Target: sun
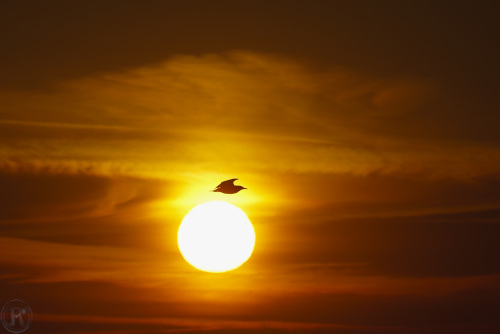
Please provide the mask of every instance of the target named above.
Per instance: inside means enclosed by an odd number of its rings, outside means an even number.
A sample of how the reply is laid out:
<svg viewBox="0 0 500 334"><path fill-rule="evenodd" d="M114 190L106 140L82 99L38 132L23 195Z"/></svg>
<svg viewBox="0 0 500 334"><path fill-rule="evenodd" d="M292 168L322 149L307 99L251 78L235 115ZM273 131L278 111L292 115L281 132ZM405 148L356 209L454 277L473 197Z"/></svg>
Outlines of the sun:
<svg viewBox="0 0 500 334"><path fill-rule="evenodd" d="M204 271L218 273L232 270L242 265L251 256L255 243L255 232L252 224L244 212L234 205L221 201L211 201L196 206L185 216L178 230L178 245L181 253L187 262L197 269Z"/></svg>

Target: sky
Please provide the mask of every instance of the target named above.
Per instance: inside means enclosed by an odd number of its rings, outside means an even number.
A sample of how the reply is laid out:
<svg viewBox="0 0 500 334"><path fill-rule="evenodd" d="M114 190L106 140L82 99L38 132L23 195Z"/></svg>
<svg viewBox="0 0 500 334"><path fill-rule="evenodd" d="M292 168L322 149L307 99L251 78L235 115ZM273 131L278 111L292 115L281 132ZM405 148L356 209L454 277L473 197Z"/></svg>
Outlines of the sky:
<svg viewBox="0 0 500 334"><path fill-rule="evenodd" d="M107 1L13 1L0 4L0 305L17 298L29 304L35 316L27 333L82 334L238 333L245 334L294 333L497 333L500 329L500 148L498 10L492 2L406 1ZM254 225L256 240L253 256L237 270L219 274L207 273L191 267L177 248L177 231L183 217L197 204L219 199L241 207ZM233 178L248 189L233 195L208 192L221 181Z"/></svg>

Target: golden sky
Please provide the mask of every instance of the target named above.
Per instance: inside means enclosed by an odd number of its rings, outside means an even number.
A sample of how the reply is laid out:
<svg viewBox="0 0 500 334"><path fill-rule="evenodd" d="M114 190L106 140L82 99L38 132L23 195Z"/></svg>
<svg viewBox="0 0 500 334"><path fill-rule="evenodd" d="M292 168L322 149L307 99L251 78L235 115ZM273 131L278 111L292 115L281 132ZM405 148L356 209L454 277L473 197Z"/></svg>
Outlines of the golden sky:
<svg viewBox="0 0 500 334"><path fill-rule="evenodd" d="M20 298L32 307L35 317L28 333L393 333L497 333L500 290L499 242L500 228L500 145L498 103L497 21L488 5L423 2L276 1L268 2L189 1L24 2L1 5L0 105L0 304ZM177 247L177 230L184 215L195 205L212 200L225 200L243 209L254 225L257 239L253 256L242 267L222 275L200 272L185 262ZM248 189L232 196L208 192L220 181L236 177Z"/></svg>

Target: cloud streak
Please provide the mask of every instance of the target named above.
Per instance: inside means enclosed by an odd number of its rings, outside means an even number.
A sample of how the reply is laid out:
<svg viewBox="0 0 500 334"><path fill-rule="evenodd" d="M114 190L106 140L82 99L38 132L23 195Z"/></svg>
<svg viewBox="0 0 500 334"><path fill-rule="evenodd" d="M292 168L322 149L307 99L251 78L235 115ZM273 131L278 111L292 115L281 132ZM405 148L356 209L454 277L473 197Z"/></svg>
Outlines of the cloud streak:
<svg viewBox="0 0 500 334"><path fill-rule="evenodd" d="M367 331L370 332L383 330L386 332L411 332L413 328L403 327L392 327L360 326L343 324L325 323L315 323L284 321L245 321L225 320L203 319L169 318L128 318L70 315L44 314L37 314L37 320L44 322L81 323L131 325L131 324L163 326L167 327L159 332L171 332L173 333L222 330L255 330L264 329L287 330L303 330L326 329L341 329ZM168 327L173 327L169 330Z"/></svg>
<svg viewBox="0 0 500 334"><path fill-rule="evenodd" d="M500 157L497 147L473 142L456 142L420 135L429 119L423 119L410 124L402 120L422 108L432 107L432 92L437 89L434 84L419 78L375 78L342 67L319 72L297 62L278 56L245 52L198 56L177 56L158 64L130 70L123 73L109 73L63 83L53 92L25 92L2 94L0 98L4 106L0 116L1 137L8 143L0 152L3 164L31 163L37 166L64 165L71 169L92 167L101 172L117 171L126 174L161 177L174 174L181 169L194 172L204 169L215 169L222 163L237 169L270 170L278 171L365 174L375 171L387 173L408 173L421 172L458 177L470 177L498 172Z"/></svg>

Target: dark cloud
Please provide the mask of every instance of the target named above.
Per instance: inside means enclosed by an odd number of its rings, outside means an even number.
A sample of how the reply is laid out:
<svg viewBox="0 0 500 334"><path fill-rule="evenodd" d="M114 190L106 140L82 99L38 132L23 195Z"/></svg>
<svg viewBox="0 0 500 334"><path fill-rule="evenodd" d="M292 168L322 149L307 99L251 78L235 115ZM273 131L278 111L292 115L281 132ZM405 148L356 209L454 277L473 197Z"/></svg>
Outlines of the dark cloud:
<svg viewBox="0 0 500 334"><path fill-rule="evenodd" d="M6 47L1 64L6 68L5 85L33 85L56 79L85 75L91 71L118 70L161 60L175 53L203 53L245 48L261 51L280 52L338 63L354 63L366 70L392 69L394 73L405 71L423 72L458 77L463 82L469 77L476 77L487 68L498 70L493 54L496 26L491 3L477 5L461 3L450 8L446 3L433 3L386 1L380 4L354 4L343 1L320 1L313 6L298 2L293 4L283 1L263 4L252 2L236 4L226 1L214 1L209 5L200 0L188 5L181 1L170 1L166 3L126 3L110 1L104 5L88 2L69 4L57 0L44 5L33 3L11 3L2 5L3 43ZM31 72L31 80L26 80L26 75ZM459 76L466 70L468 76Z"/></svg>
<svg viewBox="0 0 500 334"><path fill-rule="evenodd" d="M164 183L147 181L123 177L108 177L82 173L78 174L64 174L49 169L43 171L37 170L0 173L0 182L2 189L0 200L2 207L0 218L5 221L26 220L42 221L59 220L75 220L85 218L95 218L101 216L109 216L136 206L149 202L158 198L167 191Z"/></svg>
<svg viewBox="0 0 500 334"><path fill-rule="evenodd" d="M76 174L67 174L48 169L42 170L28 168L24 171L8 172L4 171L0 173L0 183L2 187L0 194L0 202L2 206L0 213L0 225L2 229L2 236L66 244L83 245L129 247L164 249L164 241L161 236L165 231L165 224L171 225L171 218L167 215L164 219L152 218L147 210L151 203L160 200L170 193L169 184L164 181L115 176L103 176L82 173ZM151 239L151 234L158 236L157 240Z"/></svg>
<svg viewBox="0 0 500 334"><path fill-rule="evenodd" d="M2 210L0 214L0 220L10 220L32 218L47 218L52 216L69 217L77 217L91 214L99 208L101 202L107 198L111 183L109 179L88 175L77 176L73 175L30 174L25 173L1 173L0 178L0 184L2 184L2 191L0 195L0 201L2 205Z"/></svg>
<svg viewBox="0 0 500 334"><path fill-rule="evenodd" d="M255 221L262 227L262 242L267 254L258 260L272 263L317 264L320 270L322 265L336 264L331 270L333 274L357 273L361 275L385 275L393 277L441 277L491 275L500 273L497 256L500 250L496 237L500 232L499 202L500 198L498 179L494 177L471 180L429 178L424 175L382 174L375 173L363 176L345 175L304 175L289 173L277 176L292 202L301 203L292 210L284 206L279 213L269 216L256 217Z"/></svg>
<svg viewBox="0 0 500 334"><path fill-rule="evenodd" d="M419 216L435 214L464 214L464 218L469 217L468 212L491 210L498 208L500 204L499 179L496 175L468 178L464 179L439 175L434 176L424 172L414 173L403 170L383 171L362 175L345 174L293 173L273 173L272 178L279 181L281 191L286 193L290 202L302 203L292 209L288 209L281 213L293 221L298 221L290 216L298 216L302 219L300 212L304 207L311 211L311 220L315 221L362 217L372 218L381 217L392 217ZM492 220L495 211L490 211Z"/></svg>
<svg viewBox="0 0 500 334"><path fill-rule="evenodd" d="M289 225L279 244L273 246L266 256L271 263L336 263L335 271L341 273L347 270L362 275L378 275L419 277L466 276L500 274L497 255L500 250L496 237L500 231L499 223L484 222L472 219L457 221L454 215L447 217L443 214L438 222L426 217L416 217L393 219L349 219L338 221L329 221L319 224L310 220L308 227ZM269 228L272 233L277 233L283 227Z"/></svg>
<svg viewBox="0 0 500 334"><path fill-rule="evenodd" d="M499 293L498 286L488 287L475 286L464 292L434 297L382 295L365 295L341 293L312 295L304 294L278 298L271 296L261 300L243 310L233 309L202 303L192 309L171 300L167 296L160 302L154 296L157 290L145 288L138 289L127 286L120 286L103 282L29 283L12 285L0 280L0 295L2 299L21 298L29 304L35 313L32 332L41 333L48 329L65 333L129 331L154 332L162 333L172 329L211 330L222 333L228 330L234 333L256 333L279 332L295 328L307 333L327 333L333 331L341 333L438 333L444 330L455 329L457 317L468 324L465 328L458 328L458 333L465 333L472 328L483 328L485 332L493 332L499 326L495 316L500 306L498 302Z"/></svg>

